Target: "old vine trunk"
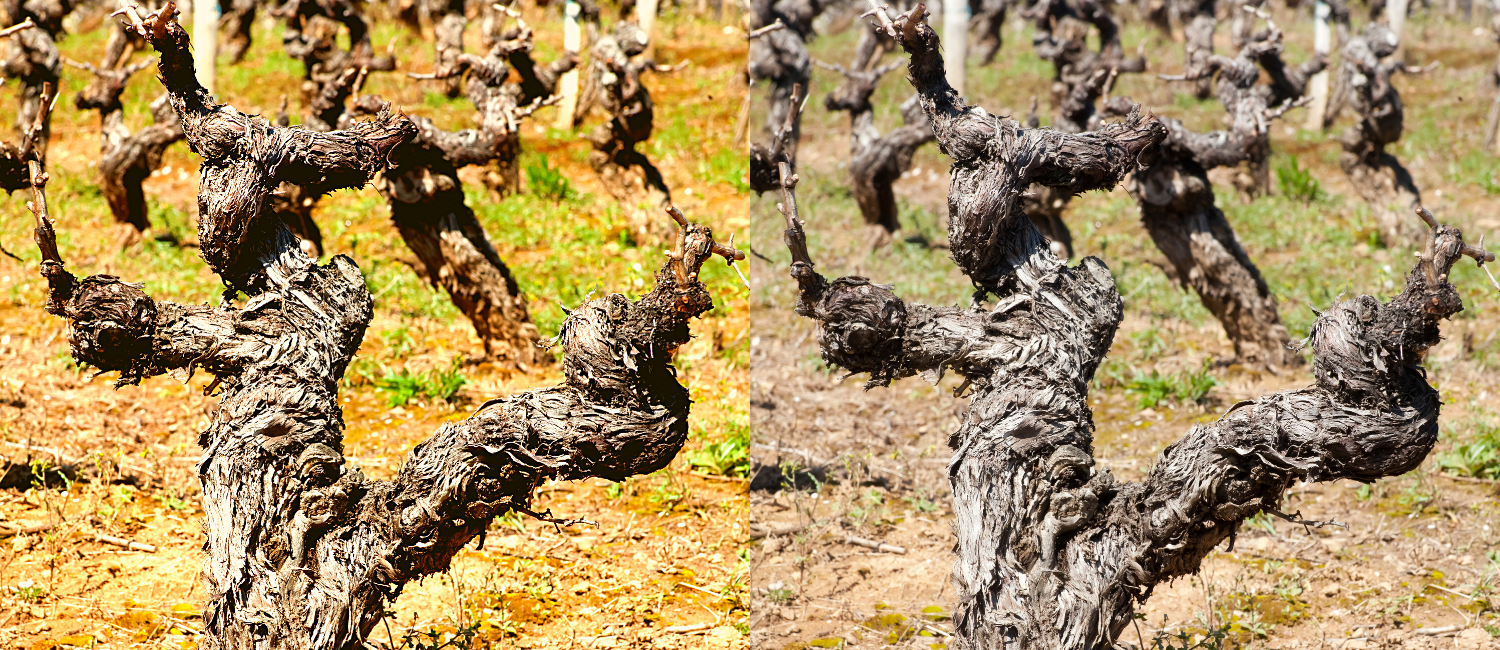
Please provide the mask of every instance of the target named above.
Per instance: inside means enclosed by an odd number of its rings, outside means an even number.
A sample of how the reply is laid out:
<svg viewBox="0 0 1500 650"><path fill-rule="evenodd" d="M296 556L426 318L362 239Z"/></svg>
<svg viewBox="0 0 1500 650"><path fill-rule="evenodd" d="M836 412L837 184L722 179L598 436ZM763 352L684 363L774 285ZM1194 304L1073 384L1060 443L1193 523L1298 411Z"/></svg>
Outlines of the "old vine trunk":
<svg viewBox="0 0 1500 650"><path fill-rule="evenodd" d="M1173 268L1175 279L1185 288L1191 288L1222 325L1241 362L1274 370L1301 363L1300 355L1288 348L1290 337L1279 316L1275 300L1261 274L1240 243L1229 221L1217 206L1207 170L1265 157L1269 147L1267 125L1301 96L1308 77L1322 66L1319 60L1289 72L1280 58L1281 32L1273 27L1247 43L1236 58L1209 56L1189 77L1206 78L1218 72L1218 96L1232 120L1229 130L1200 133L1189 131L1176 119L1162 118L1168 133L1155 160L1133 176L1127 188L1141 209L1142 222L1158 249L1166 255ZM1264 65L1281 84L1257 85L1261 69ZM1268 102L1285 93L1280 107L1268 107ZM1120 106L1106 108L1118 114Z"/></svg>
<svg viewBox="0 0 1500 650"><path fill-rule="evenodd" d="M913 155L920 146L934 139L925 115L914 97L902 103L903 126L882 135L874 122L874 108L870 100L882 76L899 67L898 63L877 67L880 49L869 45L866 41L875 39L873 29L862 34L855 61L847 69L840 65L827 66L846 78L839 88L825 98L825 107L831 111L847 111L850 116L851 137L849 170L852 192L866 224L884 230L884 239L901 228L893 185L910 167Z"/></svg>
<svg viewBox="0 0 1500 650"><path fill-rule="evenodd" d="M198 467L206 516L204 648L358 649L407 581L445 569L453 555L500 513L528 510L533 488L542 480L600 477L616 480L665 467L685 442L690 399L670 363L670 352L689 339L688 320L714 307L696 272L712 254L739 255L715 243L709 229L682 221L677 250L660 271L653 290L634 303L618 293L589 301L570 314L556 341L565 351L565 384L490 401L469 418L444 424L433 437L415 448L394 481L372 481L341 456L343 423L336 391L372 317L372 299L358 268L344 255L318 266L265 208L268 196L283 180L322 190L360 186L385 166L387 155L416 134L415 124L383 110L376 119L328 134L280 127L215 102L195 80L187 33L175 20L170 1L160 15L130 18L161 55L160 74L193 149L203 157L199 201L201 254L230 290L248 296L242 308L177 305L154 300L135 285L104 275L77 280L63 268L42 191L46 176L33 161L38 241L49 286L48 311L69 319L72 350L78 362L121 373L121 384L166 372L185 378L200 369L216 376L221 401L200 441L205 453Z"/></svg>
<svg viewBox="0 0 1500 650"><path fill-rule="evenodd" d="M951 257L978 288L975 304L963 309L905 303L887 287L856 276L827 281L812 266L795 201L796 176L782 165L786 235L800 292L798 312L821 323L820 346L827 362L870 374L872 387L917 374L934 381L947 371L961 374L972 391L967 414L949 440L954 454L949 466L958 540L952 576L959 601L954 648L1098 650L1111 647L1157 583L1195 571L1205 555L1255 512L1276 512L1284 490L1295 481L1372 480L1409 471L1420 463L1436 442L1439 400L1419 365L1422 352L1438 341L1438 323L1463 308L1446 272L1460 256L1494 257L1464 244L1460 231L1432 222L1428 245L1401 294L1385 304L1367 296L1336 303L1317 320L1309 340L1316 356L1315 385L1241 402L1215 423L1196 427L1165 451L1142 483L1121 483L1093 461L1089 382L1109 347L1122 316L1122 300L1104 263L1090 256L1073 268L1063 265L1020 209L1019 193L1031 182L1077 191L1109 187L1150 158L1168 129L1138 113L1095 132L1077 134L1031 129L963 103L944 78L939 43L918 9L885 25L910 56L909 72L943 150L954 159L949 196Z"/></svg>
<svg viewBox="0 0 1500 650"><path fill-rule="evenodd" d="M115 58L125 47L108 47L109 52L99 66L77 64L93 73L95 80L76 96L75 103L79 109L98 111L100 115L101 137L101 152L99 168L103 193L116 222L127 226L126 243L150 228L145 194L142 184L160 165L162 155L167 147L185 137L176 114L164 95L151 105L154 124L132 133L124 122L124 108L120 99L130 77L150 64L128 64ZM112 35L110 46L126 39L123 28Z"/></svg>
<svg viewBox="0 0 1500 650"><path fill-rule="evenodd" d="M1400 139L1403 130L1404 112L1400 94L1391 83L1391 74L1408 69L1401 60L1384 60L1395 53L1398 42L1394 34L1382 24L1370 24L1361 36L1352 39L1344 46L1339 85L1345 90L1345 100L1358 119L1338 137L1343 150L1339 158L1340 165L1357 191L1371 207L1375 214L1381 238L1388 246L1418 241L1419 232L1406 217L1414 207L1421 206L1421 195L1410 173L1386 148Z"/></svg>

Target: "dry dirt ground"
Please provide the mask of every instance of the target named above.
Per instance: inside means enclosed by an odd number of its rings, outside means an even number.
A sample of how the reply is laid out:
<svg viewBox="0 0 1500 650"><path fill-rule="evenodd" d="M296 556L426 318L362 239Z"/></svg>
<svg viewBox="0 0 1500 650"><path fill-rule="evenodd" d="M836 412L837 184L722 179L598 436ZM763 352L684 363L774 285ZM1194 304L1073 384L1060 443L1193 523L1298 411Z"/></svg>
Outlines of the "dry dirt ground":
<svg viewBox="0 0 1500 650"><path fill-rule="evenodd" d="M947 440L966 404L952 395L952 377L935 387L915 378L865 392L863 379L822 365L812 322L797 317L775 196L765 195L753 205L752 246L779 270L754 277L751 408L759 477L752 491L752 645L769 650L812 648L943 647L954 602L948 578L954 540L946 479ZM1120 640L1126 647L1381 648L1500 648L1494 586L1500 571L1500 483L1451 477L1431 459L1415 472L1367 486L1349 482L1296 486L1283 510L1348 526L1308 529L1261 516L1241 527L1234 549L1219 548L1196 574L1158 587ZM1128 313L1093 391L1096 461L1125 481L1142 479L1160 452L1195 423L1215 419L1234 401L1311 383L1306 367L1275 376L1239 367L1218 323L1156 268L1165 261L1141 230L1133 201L1119 189L1076 199L1068 215L1080 253L1101 256L1116 274ZM1336 164L1338 146L1319 132L1299 129L1305 114L1295 111L1272 131L1279 161L1296 153L1331 198L1307 208L1274 198L1240 206L1232 191L1218 194L1251 254L1270 279L1294 338L1305 336L1311 312L1344 291L1386 295L1397 289L1411 251L1369 245L1366 214ZM804 123L799 201L819 270L830 278L855 273L895 284L898 296L930 304L967 304L969 288L942 251L948 160L931 146L918 152L914 171L896 185L905 227L895 244L872 249L844 183L848 119L822 111L820 99L838 83L834 74L817 71ZM1432 74L1395 80L1406 99L1407 143L1393 150L1413 172L1430 208L1471 233L1494 233L1500 204L1479 179L1456 171L1459 159L1474 154L1492 90L1479 85L1496 52L1489 32L1436 15L1413 17L1406 55L1412 63L1442 62ZM1445 398L1440 454L1472 440L1493 421L1500 380L1488 352L1498 328L1496 295L1481 274L1471 274L1465 296L1468 311L1445 328L1446 341L1428 355L1429 376ZM1027 30L1012 24L1001 56L991 69L970 64L970 100L1002 115L1025 106L1028 95L1046 96L1045 70L1031 54ZM1172 398L1148 409L1111 372L1189 373L1205 367L1218 382L1200 402ZM1120 93L1202 129L1216 128L1223 113L1216 102L1197 103L1144 75L1122 79ZM1132 25L1126 31L1127 51L1146 41L1153 73L1180 70L1181 45ZM876 100L882 129L900 123L894 107L912 91L899 72L887 77ZM1278 6L1277 21L1288 30L1289 59L1299 63L1312 42L1309 21ZM847 63L855 37L831 29L810 46L818 59ZM851 537L900 548L868 548ZM1221 24L1219 51L1229 46Z"/></svg>
<svg viewBox="0 0 1500 650"><path fill-rule="evenodd" d="M203 395L204 377L185 384L162 376L116 391L112 377L77 371L68 357L64 325L41 310L45 285L36 279L36 256L22 194L0 204L0 246L21 259L0 255L0 457L8 470L0 486L0 647L195 647L205 595L196 577L202 560L196 441L216 400ZM496 521L483 545L461 553L450 571L408 585L371 641L376 647L659 648L744 648L746 481L677 463L667 470L621 483L550 483L540 488L536 507L599 524L561 528L515 517ZM347 460L375 479L396 474L407 452L446 420L464 417L484 399L561 381L557 365L527 375L502 372L478 359L483 350L467 321L404 266L410 257L390 227L384 202L370 188L331 196L317 212L332 253L353 253L377 293L376 316L360 355L377 378L383 365L426 373L458 358L469 383L450 402L422 397L393 408L367 376L344 389ZM531 200L516 232L490 229L498 249L528 288L545 337L555 333L559 304L574 305L590 292L642 293L661 258L659 241L632 241L620 213L585 162L589 146L573 132L526 126L523 147L547 152L580 196L556 206L533 198L470 194L471 205ZM658 25L657 61L688 66L644 81L656 95L658 133L668 144L643 147L663 171L685 213L725 234L745 228L746 210L737 188L744 167L714 168L725 156L744 84L736 78L744 55L733 8L716 21L695 15L666 13ZM70 268L87 273L110 271L147 282L148 291L217 303L217 281L189 249L145 243L121 250L98 193L88 194L98 150L97 117L73 110L70 96L84 84L80 72L67 70L51 151L53 208ZM695 398L689 454L746 427L747 294L731 270L713 269L717 310L693 326L698 338L678 352L677 362ZM261 24L245 70L220 65L221 99L247 110L274 108L280 89L293 88L301 67L286 61L272 23ZM190 238L198 158L177 144L146 187L156 224L172 220ZM468 125L474 109L393 77L371 79L371 88L407 111ZM400 41L403 70L431 69L429 42L377 21L376 42ZM561 20L529 3L522 8L547 52L561 50ZM104 39L85 24L62 45L65 56L96 60ZM132 124L142 123L141 107L161 90L150 74L142 74L127 93ZM26 480L31 467L71 465L68 476L49 473L45 484ZM4 88L5 115L13 114L13 85ZM537 121L551 124L550 108Z"/></svg>

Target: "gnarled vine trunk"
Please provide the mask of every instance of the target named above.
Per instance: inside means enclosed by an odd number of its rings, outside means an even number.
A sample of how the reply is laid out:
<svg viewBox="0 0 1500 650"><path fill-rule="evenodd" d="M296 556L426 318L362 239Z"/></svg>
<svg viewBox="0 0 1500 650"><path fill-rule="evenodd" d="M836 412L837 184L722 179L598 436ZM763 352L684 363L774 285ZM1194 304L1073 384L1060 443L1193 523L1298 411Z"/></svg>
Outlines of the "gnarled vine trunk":
<svg viewBox="0 0 1500 650"><path fill-rule="evenodd" d="M1181 19L1184 25L1184 55L1186 67L1190 69L1202 69L1214 54L1213 40L1217 25L1215 0L1187 0L1181 3ZM1213 80L1210 75L1191 80L1194 97L1198 99L1205 99L1213 95Z"/></svg>
<svg viewBox="0 0 1500 650"><path fill-rule="evenodd" d="M427 10L434 29L434 65L440 69L448 69L456 66L459 58L464 52L463 36L467 26L466 8L464 0L426 0L423 4ZM450 98L459 96L463 89L461 79L449 77L440 80L445 93Z"/></svg>
<svg viewBox="0 0 1500 650"><path fill-rule="evenodd" d="M970 53L978 57L984 65L991 64L1003 45L1003 31L1006 19L1012 0L968 0L971 13L969 27L970 31L975 32L970 48Z"/></svg>
<svg viewBox="0 0 1500 650"><path fill-rule="evenodd" d="M1101 123L1095 102L1108 94L1119 72L1138 73L1147 69L1144 57L1124 58L1117 20L1096 0L1044 0L1028 11L1035 24L1033 43L1036 54L1053 65L1054 75L1051 91L1055 130L1070 134L1097 129ZM1051 242L1054 252L1066 259L1073 255L1071 233L1062 217L1073 195L1041 184L1033 184L1023 195L1023 211L1043 235ZM1026 122L1029 128L1037 128L1041 125L1034 97ZM1100 45L1097 51L1087 49L1088 27L1097 29Z"/></svg>
<svg viewBox="0 0 1500 650"><path fill-rule="evenodd" d="M458 169L467 165L485 165L497 160L514 162L519 153L519 122L544 104L542 96L550 96L560 73L572 67L574 59L568 55L551 65L518 71L518 77L535 81L536 86L528 90L525 83L507 83L515 60L534 67L529 55L519 59L513 55L522 50L529 52L533 38L530 28L519 20L517 29L505 34L484 57L463 53L454 62L454 68L438 71L437 79L460 78L467 72L467 93L482 117L481 128L448 132L438 129L428 118L414 118L416 135L390 152L390 166L375 185L391 206L393 223L409 248L416 254L427 281L445 290L458 308L469 318L485 347L487 357L500 365L525 370L552 362L552 355L538 347L539 335L515 278L492 244L472 209L467 205ZM378 114L383 102L367 95L356 102L355 114Z"/></svg>
<svg viewBox="0 0 1500 650"><path fill-rule="evenodd" d="M43 109L41 102L44 87L51 85L55 88L60 78L62 60L55 44L64 34L62 22L74 8L72 0L4 0L3 5L7 17L12 24L31 23L34 27L12 31L7 40L10 44L4 61L0 63L0 78L17 80L19 84L19 105L16 124L18 130L25 130L34 124L36 115L43 115L42 130L31 140L36 151L44 163L48 149L51 121L50 112Z"/></svg>
<svg viewBox="0 0 1500 650"><path fill-rule="evenodd" d="M396 69L393 56L375 56L368 23L351 0L292 0L275 11L284 19L283 48L287 55L301 62L304 68L303 99L306 104L312 104L325 86L351 68L375 71L390 71ZM341 25L347 32L349 47L345 50L338 45L338 29Z"/></svg>
<svg viewBox="0 0 1500 650"><path fill-rule="evenodd" d="M792 128L788 137L781 139L781 156L795 168L797 151L800 141L800 111L792 108L788 101L800 87L805 99L813 65L805 43L813 36L812 21L826 8L823 0L753 0L750 4L754 28L764 28L781 22L786 28L767 32L751 41L748 67L752 83L761 80L769 81L770 86L768 110L763 130L766 140L774 138L790 120ZM775 167L775 161L762 160L761 176L767 175ZM758 165L756 159L752 156L752 166ZM752 177L757 175L752 168Z"/></svg>
<svg viewBox="0 0 1500 650"><path fill-rule="evenodd" d="M625 202L650 189L659 190L670 203L671 192L659 170L636 147L650 138L653 130L654 110L652 98L641 77L642 73L656 66L650 59L635 59L649 46L648 35L634 22L622 22L608 35L597 40L591 49L592 57L591 77L597 90L598 104L611 118L605 124L597 125L585 138L594 146L589 156L589 164L614 194Z"/></svg>
<svg viewBox="0 0 1500 650"><path fill-rule="evenodd" d="M163 151L172 144L186 137L175 114L165 95L151 104L154 124L132 133L124 123L124 111L120 99L130 77L150 64L144 63L121 66L125 61L106 57L100 66L78 64L94 74L94 82L75 97L75 105L81 110L97 110L100 114L101 136L101 155L99 163L102 190L115 221L128 227L126 243L150 228L145 193L141 184L160 166ZM124 29L119 27L112 40L124 40Z"/></svg>
<svg viewBox="0 0 1500 650"><path fill-rule="evenodd" d="M236 65L242 62L252 43L252 33L257 11L262 0L218 0L221 14L219 28L227 34L220 46L229 58L232 64Z"/></svg>
<svg viewBox="0 0 1500 650"><path fill-rule="evenodd" d="M1218 96L1231 118L1230 130L1205 133L1189 132L1177 119L1161 119L1168 133L1154 162L1135 174L1127 187L1141 210L1142 222L1158 249L1166 255L1183 287L1192 289L1223 327L1241 362L1274 370L1301 362L1301 357L1289 348L1290 337L1279 316L1275 300L1261 274L1240 243L1233 228L1218 207L1206 172L1214 167L1233 166L1255 158L1265 159L1269 144L1266 126L1301 96L1308 77L1322 66L1318 59L1289 73L1281 59L1281 32L1273 27L1249 41L1236 58L1210 56L1192 76L1207 78L1215 70L1219 75ZM1272 79L1283 83L1258 86L1259 67L1271 60ZM1267 102L1282 93L1288 95L1279 107L1268 106ZM1109 107L1117 113L1122 107Z"/></svg>
<svg viewBox="0 0 1500 650"><path fill-rule="evenodd" d="M162 16L131 17L161 55L160 74L194 150L202 156L199 233L203 257L230 288L249 297L243 308L175 305L154 300L137 286L106 275L76 280L62 265L47 212L40 164L32 167L43 275L49 280L48 310L69 320L72 350L78 362L121 373L121 384L167 371L185 378L197 368L216 375L221 401L200 441L205 453L198 467L206 515L204 648L358 649L408 581L446 569L453 555L501 513L528 512L533 488L545 479L622 478L665 467L687 439L689 400L670 363L670 353L689 339L688 321L714 307L697 271L712 254L740 257L714 241L709 229L683 221L677 252L663 267L651 292L634 302L617 294L589 301L570 314L556 341L565 351L566 383L493 401L465 420L447 423L414 450L394 481L372 481L344 463L338 383L359 346L372 315L372 298L354 261L339 255L323 266L306 257L286 228L264 210L266 199L279 182L290 181L324 190L361 185L383 168L390 152L416 134L415 124L384 111L375 119L332 134L282 128L215 102L195 80L187 33L170 16L176 10L169 1Z"/></svg>
<svg viewBox="0 0 1500 650"><path fill-rule="evenodd" d="M1359 194L1372 208L1382 240L1388 245L1417 242L1418 232L1403 216L1421 204L1421 195L1411 175L1386 148L1400 139L1403 129L1403 107L1400 94L1391 83L1392 73L1406 70L1405 64L1399 60L1382 61L1395 52L1398 43L1395 35L1383 25L1371 23L1360 37L1350 39L1343 49L1343 62L1340 69L1340 86L1345 89L1348 106L1358 117L1358 121L1345 129L1338 138L1343 150L1339 158L1340 165Z"/></svg>
<svg viewBox="0 0 1500 650"><path fill-rule="evenodd" d="M303 126L322 133L333 130L344 110L346 100L369 71L390 71L396 69L393 56L374 56L368 24L356 6L348 0L292 0L275 11L284 19L283 46L285 53L303 64L304 74L301 91L304 108ZM272 195L271 209L313 256L321 256L323 248L321 230L311 215L325 192L285 182ZM349 49L338 47L337 34L340 25L348 31ZM282 126L289 125L290 119L284 107L276 122Z"/></svg>
<svg viewBox="0 0 1500 650"><path fill-rule="evenodd" d="M796 177L783 165L786 235L800 292L797 311L821 323L819 345L827 362L870 375L872 387L915 374L935 380L948 370L962 375L971 391L968 413L949 441L955 453L949 467L958 539L952 577L958 599L953 648L1091 650L1111 647L1157 583L1196 571L1205 555L1255 512L1276 511L1283 493L1294 481L1373 480L1416 468L1436 442L1439 400L1419 365L1422 352L1438 341L1438 322L1463 308L1446 272L1463 253L1493 260L1493 256L1463 244L1461 232L1433 223L1429 244L1400 295L1383 304L1368 296L1337 303L1318 319L1309 340L1316 355L1315 385L1241 402L1217 422L1196 427L1166 450L1142 483L1120 482L1092 459L1093 421L1088 404L1089 382L1109 347L1122 316L1122 302L1107 268L1096 257L1065 267L1022 213L1017 195L1033 181L1075 192L1111 186L1150 157L1168 129L1137 114L1097 132L1073 134L1031 129L963 103L944 79L939 43L932 29L909 15L886 24L910 56L909 72L943 150L954 159L949 195L951 256L979 290L968 309L908 304L882 285L854 276L828 282L813 268L795 202Z"/></svg>
<svg viewBox="0 0 1500 650"><path fill-rule="evenodd" d="M845 76L845 82L825 99L825 107L832 111L846 111L850 114L851 144L848 168L854 197L866 224L882 228L886 238L901 228L893 185L911 165L911 160L917 148L934 139L924 113L914 97L901 104L904 125L882 135L874 123L874 110L870 100L882 76L899 67L899 63L878 67L877 48L861 46L850 69L837 64L829 67ZM872 38L873 30L867 30L860 43Z"/></svg>

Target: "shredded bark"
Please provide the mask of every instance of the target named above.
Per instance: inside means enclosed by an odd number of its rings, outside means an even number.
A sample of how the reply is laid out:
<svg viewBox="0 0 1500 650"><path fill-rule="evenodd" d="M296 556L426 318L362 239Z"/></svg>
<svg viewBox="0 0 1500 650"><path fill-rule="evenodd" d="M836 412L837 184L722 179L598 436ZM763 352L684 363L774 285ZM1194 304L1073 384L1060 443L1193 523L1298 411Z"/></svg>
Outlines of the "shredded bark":
<svg viewBox="0 0 1500 650"><path fill-rule="evenodd" d="M616 480L665 467L686 441L690 401L670 362L672 351L690 339L688 321L714 307L697 271L711 256L743 257L715 241L709 229L681 219L677 247L658 273L653 290L635 302L616 294L589 301L571 313L554 342L565 350L565 383L490 401L468 419L447 423L413 451L395 480L374 482L343 462L338 385L372 318L372 299L356 264L344 255L319 265L305 255L290 232L266 210L266 198L281 181L324 190L363 185L419 127L384 110L373 119L330 134L285 128L214 102L194 77L188 39L169 2L160 15L127 14L160 54L160 75L193 149L203 157L200 203L202 255L230 288L243 291L249 299L239 308L177 305L154 300L138 286L107 275L75 280L59 257L45 198L46 173L31 159L37 238L49 287L48 312L67 318L76 360L119 373L122 385L166 371L184 379L197 369L216 375L221 401L200 441L205 453L198 467L205 509L205 648L357 648L409 581L446 569L453 555L501 513L530 510L532 491L542 480L600 477Z"/></svg>
<svg viewBox="0 0 1500 650"><path fill-rule="evenodd" d="M1152 163L1158 143L1171 139L1170 127L1134 111L1122 122L1078 135L1031 129L963 103L945 80L937 35L921 20L923 7L893 20L881 13L883 27L911 55L908 70L942 148L954 160L949 198L951 256L979 291L967 309L906 303L888 287L857 276L827 281L813 268L795 201L796 175L781 165L786 235L799 288L798 313L820 322L819 347L826 362L870 376L869 387L916 374L935 382L948 370L962 375L971 391L968 412L949 442L955 454L949 466L958 540L952 578L959 599L953 647L1085 650L1112 646L1157 583L1196 571L1205 555L1254 513L1275 510L1292 483L1347 478L1366 482L1414 469L1437 441L1439 400L1420 365L1422 353L1439 340L1439 321L1463 309L1446 273L1463 254L1487 261L1495 256L1463 243L1461 231L1432 222L1427 246L1400 295L1385 303L1367 296L1338 302L1318 318L1307 341L1316 358L1314 385L1241 402L1216 422L1195 427L1165 451L1142 483L1120 482L1093 461L1089 382L1109 348L1122 316L1122 301L1105 264L1092 256L1067 268L1020 210L1019 192L1033 181L1075 192L1110 187L1131 171Z"/></svg>

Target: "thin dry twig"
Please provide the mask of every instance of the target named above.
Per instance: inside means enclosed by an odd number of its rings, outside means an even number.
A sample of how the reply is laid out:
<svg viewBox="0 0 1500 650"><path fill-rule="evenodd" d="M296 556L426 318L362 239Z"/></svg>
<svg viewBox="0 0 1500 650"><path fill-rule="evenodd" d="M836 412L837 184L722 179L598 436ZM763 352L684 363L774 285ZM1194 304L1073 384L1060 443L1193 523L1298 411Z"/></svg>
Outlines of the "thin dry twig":
<svg viewBox="0 0 1500 650"><path fill-rule="evenodd" d="M553 524L557 533L561 533L562 526L571 526L577 524L599 527L599 523L585 519L569 519L553 517L550 509L539 513L520 505L512 505L511 509L543 522Z"/></svg>
<svg viewBox="0 0 1500 650"><path fill-rule="evenodd" d="M119 537L102 533L94 533L95 540L104 543L128 549L151 553L158 551L156 546Z"/></svg>
<svg viewBox="0 0 1500 650"><path fill-rule="evenodd" d="M748 32L745 37L748 40L752 40L773 32L781 30L787 27L778 16L775 23Z"/></svg>
<svg viewBox="0 0 1500 650"><path fill-rule="evenodd" d="M872 549L881 552L905 555L908 549L900 546L881 542L851 535L846 535L845 542L854 545Z"/></svg>
<svg viewBox="0 0 1500 650"><path fill-rule="evenodd" d="M15 25L0 30L0 37L4 37L12 35L37 26L31 17L27 17L24 21Z"/></svg>

